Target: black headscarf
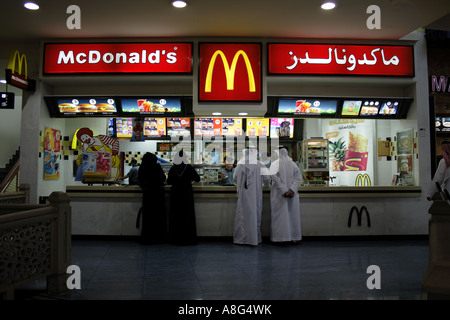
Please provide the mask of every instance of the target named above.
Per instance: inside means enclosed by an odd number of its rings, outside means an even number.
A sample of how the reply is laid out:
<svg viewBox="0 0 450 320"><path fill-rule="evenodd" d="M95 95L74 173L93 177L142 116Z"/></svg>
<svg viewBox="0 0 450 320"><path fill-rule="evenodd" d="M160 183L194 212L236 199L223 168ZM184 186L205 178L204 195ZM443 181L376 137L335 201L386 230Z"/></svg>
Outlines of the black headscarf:
<svg viewBox="0 0 450 320"><path fill-rule="evenodd" d="M139 183L142 188L147 187L151 184L158 183L159 179L155 178L160 175L161 168L157 161L157 156L152 153L148 152L144 154L142 162L139 169Z"/></svg>

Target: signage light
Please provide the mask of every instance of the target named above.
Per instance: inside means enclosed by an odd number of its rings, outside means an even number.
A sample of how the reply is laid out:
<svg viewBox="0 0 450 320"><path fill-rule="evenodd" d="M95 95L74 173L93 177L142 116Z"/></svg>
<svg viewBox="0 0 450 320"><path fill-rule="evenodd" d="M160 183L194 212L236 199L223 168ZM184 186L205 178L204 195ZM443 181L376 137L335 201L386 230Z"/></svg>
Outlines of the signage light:
<svg viewBox="0 0 450 320"><path fill-rule="evenodd" d="M287 74L298 75L302 74L321 75L342 75L389 76L395 76L414 77L414 59L412 46L403 46L383 45L379 46L369 45L345 45L323 44L279 44L273 43L268 45L268 70L269 74Z"/></svg>
<svg viewBox="0 0 450 320"><path fill-rule="evenodd" d="M261 101L262 96L261 48L261 44L253 43L201 43L199 51L200 52L199 75L199 101Z"/></svg>

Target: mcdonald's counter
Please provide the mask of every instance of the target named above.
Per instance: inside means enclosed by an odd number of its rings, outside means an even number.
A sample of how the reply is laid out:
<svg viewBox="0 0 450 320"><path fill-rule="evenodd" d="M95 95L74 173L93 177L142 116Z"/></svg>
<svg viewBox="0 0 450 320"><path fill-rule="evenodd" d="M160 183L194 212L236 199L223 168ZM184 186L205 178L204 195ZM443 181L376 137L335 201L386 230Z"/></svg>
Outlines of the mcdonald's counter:
<svg viewBox="0 0 450 320"><path fill-rule="evenodd" d="M352 197L421 197L421 186L354 186L301 186L299 189L299 198L306 198ZM97 186L67 186L66 191L72 198L87 197L117 197L121 198L136 197L140 198L143 192L139 186L121 186L117 185L105 186ZM193 183L193 190L197 197L208 197L212 195L216 196L227 197L231 196L235 199L236 195L236 186L212 186ZM266 197L270 192L270 187L263 187L263 192ZM165 184L164 188L166 192L169 192L170 186Z"/></svg>
<svg viewBox="0 0 450 320"><path fill-rule="evenodd" d="M428 202L424 197L420 186L372 186L360 187L334 186L330 187L302 186L299 190L302 232L304 236L409 235L428 235ZM132 236L138 235L139 231L136 227L136 217L142 201L142 192L139 186L67 186L66 191L71 199L72 215L72 235L99 235ZM232 186L209 186L193 184L197 224L197 234L201 237L232 237L236 207L236 188ZM270 187L263 187L262 235L266 237L270 235ZM166 191L166 203L168 209L170 185L164 187ZM355 206L357 214L349 215Z"/></svg>

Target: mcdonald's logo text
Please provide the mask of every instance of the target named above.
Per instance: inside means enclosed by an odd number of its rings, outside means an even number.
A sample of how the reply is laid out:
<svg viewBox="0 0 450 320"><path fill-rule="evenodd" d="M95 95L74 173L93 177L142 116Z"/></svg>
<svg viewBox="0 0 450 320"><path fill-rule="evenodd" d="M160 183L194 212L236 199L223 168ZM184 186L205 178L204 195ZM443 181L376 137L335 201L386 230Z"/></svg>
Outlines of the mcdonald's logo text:
<svg viewBox="0 0 450 320"><path fill-rule="evenodd" d="M199 76L199 101L261 101L262 97L261 60L261 45L256 43L201 43L199 51L200 53Z"/></svg>

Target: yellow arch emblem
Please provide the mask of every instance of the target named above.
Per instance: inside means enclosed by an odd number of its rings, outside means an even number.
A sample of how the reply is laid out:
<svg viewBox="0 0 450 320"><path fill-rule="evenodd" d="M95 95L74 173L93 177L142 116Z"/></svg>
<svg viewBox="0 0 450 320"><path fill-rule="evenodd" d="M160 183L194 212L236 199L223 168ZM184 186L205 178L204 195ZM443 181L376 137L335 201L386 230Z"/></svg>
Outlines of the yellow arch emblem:
<svg viewBox="0 0 450 320"><path fill-rule="evenodd" d="M355 185L356 186L371 186L371 180L369 175L367 174L358 174L356 178Z"/></svg>
<svg viewBox="0 0 450 320"><path fill-rule="evenodd" d="M249 59L246 53L242 50L237 51L233 59L230 67L226 58L225 54L220 50L216 50L211 59L208 67L207 72L205 84L205 92L211 92L213 72L214 66L218 55L222 59L224 66L227 86L227 90L234 90L234 81L236 69L237 62L240 56L242 56L245 62L249 80L249 92L256 92L256 86L253 72L251 64Z"/></svg>
<svg viewBox="0 0 450 320"><path fill-rule="evenodd" d="M16 50L11 52L9 57L7 69L9 69L14 73L15 73L16 61L17 58L18 62L18 69L17 71L19 75L23 75L26 80L27 76L27 62L25 54L20 55L19 51L17 50ZM24 66L24 73L22 73L22 69Z"/></svg>

